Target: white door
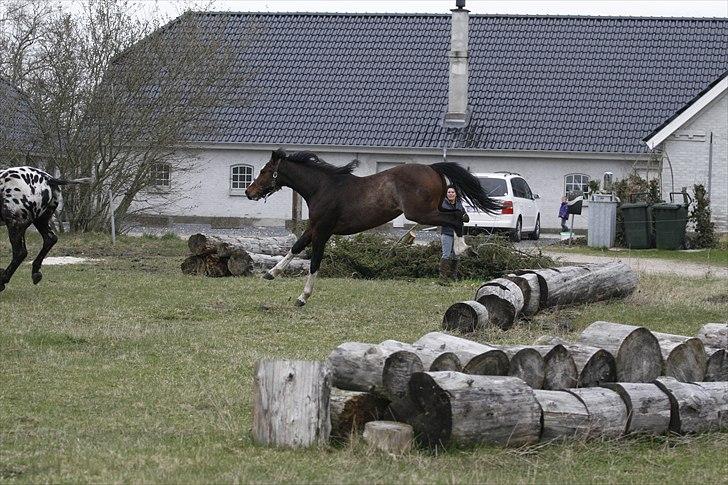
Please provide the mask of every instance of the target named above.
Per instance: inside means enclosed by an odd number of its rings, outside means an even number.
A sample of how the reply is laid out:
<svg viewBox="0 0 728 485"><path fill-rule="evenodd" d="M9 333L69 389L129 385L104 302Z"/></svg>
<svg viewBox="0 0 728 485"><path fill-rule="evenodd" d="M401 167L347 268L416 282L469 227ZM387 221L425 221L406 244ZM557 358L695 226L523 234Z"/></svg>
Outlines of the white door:
<svg viewBox="0 0 728 485"><path fill-rule="evenodd" d="M409 220L404 217L404 215L401 215L392 220L393 227L398 228L403 228L407 224L415 224L415 222ZM378 173L396 166L402 165L402 163L392 162L377 162L376 167L377 174Z"/></svg>
<svg viewBox="0 0 728 485"><path fill-rule="evenodd" d="M522 178L513 178L511 181L511 185L513 190L514 204L518 204L522 218L522 229L525 233L534 230L537 213L537 208L530 189L527 183Z"/></svg>

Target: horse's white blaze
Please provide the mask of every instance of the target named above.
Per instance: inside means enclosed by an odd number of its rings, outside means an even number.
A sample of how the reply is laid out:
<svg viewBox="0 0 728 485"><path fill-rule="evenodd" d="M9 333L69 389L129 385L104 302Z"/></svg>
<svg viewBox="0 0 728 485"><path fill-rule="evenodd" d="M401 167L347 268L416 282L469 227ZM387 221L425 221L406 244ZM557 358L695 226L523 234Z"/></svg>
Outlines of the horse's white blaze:
<svg viewBox="0 0 728 485"><path fill-rule="evenodd" d="M271 275L275 277L279 275L290 263L294 256L294 255L290 249L286 256L273 267L270 271Z"/></svg>
<svg viewBox="0 0 728 485"><path fill-rule="evenodd" d="M306 303L307 299L309 298L313 291L314 286L314 282L316 278L318 272L315 272L308 275L304 289L302 294L298 298L301 302Z"/></svg>

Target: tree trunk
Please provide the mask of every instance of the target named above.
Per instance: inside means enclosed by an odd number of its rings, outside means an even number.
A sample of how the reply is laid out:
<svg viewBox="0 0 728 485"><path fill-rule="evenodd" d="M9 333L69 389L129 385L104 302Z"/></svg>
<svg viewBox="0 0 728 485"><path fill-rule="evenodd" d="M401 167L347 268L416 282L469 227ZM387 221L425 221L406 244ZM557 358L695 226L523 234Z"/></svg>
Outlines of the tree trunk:
<svg viewBox="0 0 728 485"><path fill-rule="evenodd" d="M261 360L255 366L253 393L253 436L256 442L265 445L292 447L302 447L328 444L330 431L329 401L331 386L331 376L328 368L324 362L294 361L277 361Z"/></svg>
<svg viewBox="0 0 728 485"><path fill-rule="evenodd" d="M588 387L599 386L602 382L616 382L616 363L614 358L611 353L603 349L582 345L575 344L564 340L558 337L544 336L537 340L536 344L561 344L567 349L574 360L577 371L577 387Z"/></svg>
<svg viewBox="0 0 728 485"><path fill-rule="evenodd" d="M728 352L724 349L720 349L705 347L707 359L706 372L704 380L708 382L728 381Z"/></svg>
<svg viewBox="0 0 728 485"><path fill-rule="evenodd" d="M451 352L445 352L420 345L417 346L393 340L386 340L379 344L381 347L396 350L403 350L411 352L415 354L421 359L424 369L430 371L462 371L462 366L460 360L457 355Z"/></svg>
<svg viewBox="0 0 728 485"><path fill-rule="evenodd" d="M451 331L457 331L463 333L471 333L479 329L485 328L488 324L489 320L487 308L476 301L464 301L451 305L445 312L442 323L442 328Z"/></svg>
<svg viewBox="0 0 728 485"><path fill-rule="evenodd" d="M566 391L577 397L585 406L589 414L589 436L619 437L626 433L627 428L628 414L627 408L625 403L616 391L601 387L590 387L588 388L579 388L569 389Z"/></svg>
<svg viewBox="0 0 728 485"><path fill-rule="evenodd" d="M617 381L622 382L651 382L662 374L663 360L659 343L656 337L646 328L601 321L593 323L583 331L578 341L579 344L605 349L613 355L616 363Z"/></svg>
<svg viewBox="0 0 728 485"><path fill-rule="evenodd" d="M520 275L510 274L505 277L517 284L521 290L524 298L524 304L521 313L525 316L530 316L535 314L539 311L540 291L540 287L537 275L529 273Z"/></svg>
<svg viewBox="0 0 728 485"><path fill-rule="evenodd" d="M718 424L718 429L728 430L728 382L698 382L696 384L703 388L711 397L715 402L717 406Z"/></svg>
<svg viewBox="0 0 728 485"><path fill-rule="evenodd" d="M658 339L664 361L664 375L673 377L682 382L690 382L703 381L706 373L707 361L707 355L703 344L701 340L697 338L669 334L656 332L652 332L654 336Z"/></svg>
<svg viewBox="0 0 728 485"><path fill-rule="evenodd" d="M489 323L502 329L506 330L512 327L518 314L524 306L524 297L519 286L512 281L504 278L499 278L482 284L476 293L475 300L487 309L488 319Z"/></svg>
<svg viewBox="0 0 728 485"><path fill-rule="evenodd" d="M671 408L669 396L653 383L611 383L604 386L617 392L623 400L627 408L628 415L627 428L627 433L642 433L654 435L660 435L668 432L671 416Z"/></svg>
<svg viewBox="0 0 728 485"><path fill-rule="evenodd" d="M284 258L281 256L275 256L253 253L249 253L249 254L253 261L255 267L263 270L267 270L272 268ZM310 260L295 258L293 258L289 263L284 272L285 275L297 275L306 274L310 268Z"/></svg>
<svg viewBox="0 0 728 485"><path fill-rule="evenodd" d="M427 446L433 447L449 445L466 446L484 443L518 447L538 442L541 430L541 410L532 390L521 380L514 377L469 375L455 372L427 372L414 374L410 382L410 393L421 412L411 420L418 441Z"/></svg>
<svg viewBox="0 0 728 485"><path fill-rule="evenodd" d="M698 332L698 336L703 342L705 346L717 348L728 349L728 323L708 323L702 327Z"/></svg>
<svg viewBox="0 0 728 485"><path fill-rule="evenodd" d="M253 270L253 261L250 255L245 251L237 251L229 256L227 260L227 267L232 276L248 276L252 274Z"/></svg>
<svg viewBox="0 0 728 485"><path fill-rule="evenodd" d="M498 346L499 349L505 352L509 359L509 371L507 375L520 378L533 389L540 389L543 387L545 374L545 366L543 357L537 350L529 347L513 346Z"/></svg>
<svg viewBox="0 0 728 485"><path fill-rule="evenodd" d="M213 254L209 254L202 256L189 256L182 262L181 267L182 273L188 275L196 275L212 277L217 277L232 276L228 267L226 258L221 258Z"/></svg>
<svg viewBox="0 0 728 485"><path fill-rule="evenodd" d="M464 373L480 375L504 375L508 374L509 364L508 357L503 351L491 346L439 332L429 332L413 344L443 352L450 352L456 355L462 364Z"/></svg>
<svg viewBox="0 0 728 485"><path fill-rule="evenodd" d="M669 396L671 407L670 431L681 434L698 433L717 429L719 424L717 403L706 389L698 385L679 381L673 377L660 377L654 383Z"/></svg>
<svg viewBox="0 0 728 485"><path fill-rule="evenodd" d="M414 434L412 426L403 423L391 421L371 421L366 423L363 435L364 441L372 447L378 450L395 455L400 455L410 451L414 440Z"/></svg>
<svg viewBox="0 0 728 485"><path fill-rule="evenodd" d="M331 436L332 440L345 441L353 434L362 431L367 422L381 419L386 413L388 400L372 393L349 391L334 388L331 393L330 402Z"/></svg>
<svg viewBox="0 0 728 485"><path fill-rule="evenodd" d="M246 237L224 236L208 236L199 233L191 236L188 240L188 247L192 255L218 254L219 256L226 257L240 250L258 254L283 256L286 255L295 241L295 236L273 237Z"/></svg>
<svg viewBox="0 0 728 485"><path fill-rule="evenodd" d="M585 405L575 396L567 392L544 390L533 390L534 394L542 410L542 427L541 441L549 441L579 436L583 437L587 435L589 430L589 416Z"/></svg>

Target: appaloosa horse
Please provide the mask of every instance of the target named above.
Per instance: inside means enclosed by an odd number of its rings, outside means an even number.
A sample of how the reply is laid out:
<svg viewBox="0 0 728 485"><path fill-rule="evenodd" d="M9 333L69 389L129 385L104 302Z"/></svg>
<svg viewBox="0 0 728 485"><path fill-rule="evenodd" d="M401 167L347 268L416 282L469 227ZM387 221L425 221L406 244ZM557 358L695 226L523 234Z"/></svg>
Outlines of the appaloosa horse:
<svg viewBox="0 0 728 485"><path fill-rule="evenodd" d="M43 171L32 167L15 167L0 171L0 225L6 224L12 248L12 260L7 268L0 273L0 293L4 289L18 267L27 255L25 240L25 232L32 223L43 237L43 246L32 265L32 280L35 285L43 279L40 270L44 258L57 241L57 237L50 227L50 221L61 200L59 185L87 183L90 179L63 180L55 178Z"/></svg>
<svg viewBox="0 0 728 485"><path fill-rule="evenodd" d="M304 151L288 155L282 148L273 152L270 160L246 191L248 199L259 200L286 186L298 192L306 201L309 211L309 225L284 258L263 277L273 279L285 268L294 256L312 243L311 269L303 291L296 301L297 306L303 306L312 293L314 282L323 256L325 244L331 236L353 234L382 225L403 213L408 219L424 225L452 226L458 236L462 236L462 211L442 211L440 207L449 182L461 196L474 207L487 212L493 212L501 208L497 202L486 195L476 178L458 164L445 162L428 165L404 164L370 176L359 177L352 174L359 161L339 167L326 163L313 153Z"/></svg>

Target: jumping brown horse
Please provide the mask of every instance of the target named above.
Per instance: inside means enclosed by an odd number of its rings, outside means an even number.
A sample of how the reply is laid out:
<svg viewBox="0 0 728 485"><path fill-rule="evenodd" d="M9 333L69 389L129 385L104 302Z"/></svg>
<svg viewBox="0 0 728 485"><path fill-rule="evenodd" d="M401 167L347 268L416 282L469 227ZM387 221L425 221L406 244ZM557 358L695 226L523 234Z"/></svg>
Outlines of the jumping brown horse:
<svg viewBox="0 0 728 485"><path fill-rule="evenodd" d="M333 235L346 235L358 233L384 224L402 214L408 219L424 225L451 226L458 236L462 236L463 223L461 211L444 211L440 209L448 184L453 185L459 194L472 206L487 212L493 212L501 208L497 202L486 195L476 178L456 163L445 162L428 165L404 164L370 176L360 177L352 174L359 161L339 167L327 163L313 153L305 151L288 154L282 148L273 152L270 160L246 191L248 199L257 200L266 197L285 186L299 193L306 201L309 211L309 225L288 253L277 265L263 276L267 279L273 279L288 265L293 257L311 244L312 248L310 271L303 291L296 301L297 306L304 306L313 291L313 286L323 255L326 242Z"/></svg>

